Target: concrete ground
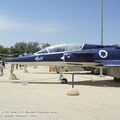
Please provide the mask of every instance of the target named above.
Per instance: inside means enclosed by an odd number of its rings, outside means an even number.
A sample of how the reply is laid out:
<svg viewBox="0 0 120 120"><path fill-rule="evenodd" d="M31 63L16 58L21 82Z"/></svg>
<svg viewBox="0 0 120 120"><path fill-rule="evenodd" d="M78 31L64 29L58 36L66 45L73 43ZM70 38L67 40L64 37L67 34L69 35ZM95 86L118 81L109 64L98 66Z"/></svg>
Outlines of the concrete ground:
<svg viewBox="0 0 120 120"><path fill-rule="evenodd" d="M66 93L71 87L71 75L69 74L64 74L65 77L68 78L69 82L68 84L61 84L59 80L59 75L54 73L49 73L48 71L48 67L39 67L35 68L31 67L28 68L29 73L24 73L23 70L15 70L15 73L19 79L20 80L9 80L9 73L10 67L11 66L7 65L5 70L4 71L4 76L0 76L0 120L119 120L120 118L120 82L114 82L112 78L113 77L104 76L106 77L100 77L93 75L82 73L78 75L75 76L75 87L78 91L79 89L80 95L78 96L67 96Z"/></svg>

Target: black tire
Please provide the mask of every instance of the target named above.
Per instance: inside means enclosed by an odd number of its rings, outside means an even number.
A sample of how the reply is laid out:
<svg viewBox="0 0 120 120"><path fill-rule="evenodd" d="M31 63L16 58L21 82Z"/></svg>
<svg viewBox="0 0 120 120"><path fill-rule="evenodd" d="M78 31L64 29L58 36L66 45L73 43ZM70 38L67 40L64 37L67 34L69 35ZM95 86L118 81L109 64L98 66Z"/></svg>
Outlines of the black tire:
<svg viewBox="0 0 120 120"><path fill-rule="evenodd" d="M114 81L116 82L120 82L120 78L118 78L114 77Z"/></svg>
<svg viewBox="0 0 120 120"><path fill-rule="evenodd" d="M60 74L60 72L58 71L55 72L58 74Z"/></svg>
<svg viewBox="0 0 120 120"><path fill-rule="evenodd" d="M62 78L61 83L63 84L67 84L68 82L69 81L65 78Z"/></svg>

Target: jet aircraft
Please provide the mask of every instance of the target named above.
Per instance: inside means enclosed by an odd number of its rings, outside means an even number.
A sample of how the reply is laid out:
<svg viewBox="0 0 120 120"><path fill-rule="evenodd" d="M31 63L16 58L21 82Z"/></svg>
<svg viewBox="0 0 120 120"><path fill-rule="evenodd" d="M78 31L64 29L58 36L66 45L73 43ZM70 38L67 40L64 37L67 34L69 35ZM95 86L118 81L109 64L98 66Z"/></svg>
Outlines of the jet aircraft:
<svg viewBox="0 0 120 120"><path fill-rule="evenodd" d="M120 80L120 46L108 45L104 45L86 44L81 44L83 45L76 44L78 45L70 44L63 44L61 45L57 45L48 47L37 52L32 55L28 55L19 57L7 58L6 61L7 62L11 63L13 65L17 64L30 65L51 66L49 65L64 66L74 66L87 67L102 68L100 67L107 68L107 74L114 77L114 80ZM66 79L62 79L65 80L67 83ZM10 71L12 71L11 73L14 71L12 70Z"/></svg>

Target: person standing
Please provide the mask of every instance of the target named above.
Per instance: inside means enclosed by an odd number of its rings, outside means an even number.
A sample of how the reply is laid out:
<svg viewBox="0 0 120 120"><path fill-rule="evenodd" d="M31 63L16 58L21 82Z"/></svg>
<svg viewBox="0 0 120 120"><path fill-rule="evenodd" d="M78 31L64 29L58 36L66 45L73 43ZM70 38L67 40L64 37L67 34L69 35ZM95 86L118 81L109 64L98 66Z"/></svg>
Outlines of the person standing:
<svg viewBox="0 0 120 120"><path fill-rule="evenodd" d="M2 59L2 63L4 68L5 68L5 61L6 60Z"/></svg>
<svg viewBox="0 0 120 120"><path fill-rule="evenodd" d="M0 64L0 75L3 76L3 61L1 59Z"/></svg>

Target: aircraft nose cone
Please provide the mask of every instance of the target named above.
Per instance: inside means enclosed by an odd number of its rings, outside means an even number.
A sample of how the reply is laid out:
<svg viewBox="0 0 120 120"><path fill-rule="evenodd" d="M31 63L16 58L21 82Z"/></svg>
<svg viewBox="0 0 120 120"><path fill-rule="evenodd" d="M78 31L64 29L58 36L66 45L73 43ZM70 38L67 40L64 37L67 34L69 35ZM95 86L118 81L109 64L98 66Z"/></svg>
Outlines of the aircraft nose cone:
<svg viewBox="0 0 120 120"><path fill-rule="evenodd" d="M7 58L6 57L5 62L11 62L12 60L12 58Z"/></svg>
<svg viewBox="0 0 120 120"><path fill-rule="evenodd" d="M14 62L19 61L18 57L14 57L16 58L7 58L6 57L5 62Z"/></svg>
<svg viewBox="0 0 120 120"><path fill-rule="evenodd" d="M13 63L16 62L14 63L18 62L16 63L20 62L18 63L29 62L34 62L35 60L35 56L31 55L29 56L23 56L19 57L7 58L4 60L7 62L11 62Z"/></svg>

